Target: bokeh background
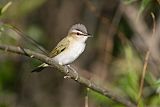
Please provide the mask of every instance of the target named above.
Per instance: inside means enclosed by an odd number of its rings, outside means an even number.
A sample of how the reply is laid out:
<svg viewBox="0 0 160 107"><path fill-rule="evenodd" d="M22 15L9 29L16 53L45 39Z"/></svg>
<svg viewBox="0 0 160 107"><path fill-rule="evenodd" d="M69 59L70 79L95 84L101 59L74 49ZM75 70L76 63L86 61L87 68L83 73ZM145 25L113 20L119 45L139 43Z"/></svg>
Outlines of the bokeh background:
<svg viewBox="0 0 160 107"><path fill-rule="evenodd" d="M142 97L140 100L141 106L150 107L160 107L160 98L159 94L160 86L160 47L160 0L77 0L0 0L0 6L2 9L9 2L13 2L4 13L1 12L0 21L0 25L7 24L15 26L22 31L25 35L30 37L37 41L44 48L49 51L64 37L67 35L69 29L73 24L80 23L84 24L87 28L89 33L93 34L93 38L89 38L87 41L87 46L85 52L72 64L79 74L104 87L106 87L113 92L125 97L135 103L138 102L138 95L139 93L141 76L143 71L144 65L148 62L146 73L144 80L144 86L142 92ZM84 107L85 103L85 96L88 95L89 99L89 107L123 107L122 105L111 100L90 90L87 92L85 87L69 79L63 79L64 75L51 68L47 68L39 73L31 73L32 70L41 63L40 61L23 56L7 52L0 51L0 107ZM0 30L0 43L12 45L30 49L38 52L43 53L29 41L15 32L14 29L8 28L3 28L1 25ZM146 58L147 51L149 54L149 58Z"/></svg>

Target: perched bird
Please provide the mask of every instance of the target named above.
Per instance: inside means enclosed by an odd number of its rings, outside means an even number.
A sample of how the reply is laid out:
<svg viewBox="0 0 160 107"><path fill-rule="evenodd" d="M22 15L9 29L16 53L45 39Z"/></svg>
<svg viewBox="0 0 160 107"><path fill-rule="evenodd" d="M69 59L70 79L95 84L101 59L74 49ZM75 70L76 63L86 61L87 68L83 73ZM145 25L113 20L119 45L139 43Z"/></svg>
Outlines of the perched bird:
<svg viewBox="0 0 160 107"><path fill-rule="evenodd" d="M53 59L56 62L61 65L67 65L71 63L78 58L80 54L84 51L86 45L85 41L89 38L87 37L91 37L91 35L87 33L87 31L86 27L82 24L76 24L72 26L69 31L67 36L60 41L54 49L50 52L49 57ZM44 63L40 65L37 68L32 71L33 72L39 72L44 69L44 68L48 66L48 64Z"/></svg>

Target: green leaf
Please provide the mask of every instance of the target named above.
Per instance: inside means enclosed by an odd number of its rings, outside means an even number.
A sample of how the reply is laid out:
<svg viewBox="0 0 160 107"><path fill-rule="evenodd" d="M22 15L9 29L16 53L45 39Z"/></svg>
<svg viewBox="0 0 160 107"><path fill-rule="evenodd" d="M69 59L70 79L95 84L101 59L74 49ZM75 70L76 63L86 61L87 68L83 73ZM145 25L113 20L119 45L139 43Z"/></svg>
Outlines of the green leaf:
<svg viewBox="0 0 160 107"><path fill-rule="evenodd" d="M160 79L158 79L155 83L157 90L156 88L156 93L160 95Z"/></svg>
<svg viewBox="0 0 160 107"><path fill-rule="evenodd" d="M151 0L142 0L138 14L137 18L139 18L139 17L149 4Z"/></svg>
<svg viewBox="0 0 160 107"><path fill-rule="evenodd" d="M2 9L1 7L0 15L1 15L12 5L12 1L8 2Z"/></svg>

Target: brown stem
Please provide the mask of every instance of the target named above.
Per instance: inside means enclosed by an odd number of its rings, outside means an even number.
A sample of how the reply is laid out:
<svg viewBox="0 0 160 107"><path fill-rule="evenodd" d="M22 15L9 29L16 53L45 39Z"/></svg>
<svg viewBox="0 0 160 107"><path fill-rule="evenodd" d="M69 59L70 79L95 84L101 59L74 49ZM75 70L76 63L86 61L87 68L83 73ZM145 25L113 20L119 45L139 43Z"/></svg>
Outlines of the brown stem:
<svg viewBox="0 0 160 107"><path fill-rule="evenodd" d="M70 76L71 78L72 79L85 86L105 96L111 99L116 102L120 103L128 107L135 107L137 106L130 101L125 98L121 97L121 95L119 95L113 94L116 92L112 92L107 89L103 87L101 87L97 85L89 80L81 76L78 76L78 78L76 81L77 76L77 74L73 72L75 71L70 70L69 73L65 70L64 66L62 66L53 61L52 59L46 56L36 52L32 51L28 49L23 49L23 50L19 47L12 46L8 45L4 45L0 44L0 49L5 51L6 52L11 52L23 55L26 55L27 52L27 56L29 56L31 58L37 59L43 62L53 66L54 67L58 69L57 71L59 71L66 75Z"/></svg>

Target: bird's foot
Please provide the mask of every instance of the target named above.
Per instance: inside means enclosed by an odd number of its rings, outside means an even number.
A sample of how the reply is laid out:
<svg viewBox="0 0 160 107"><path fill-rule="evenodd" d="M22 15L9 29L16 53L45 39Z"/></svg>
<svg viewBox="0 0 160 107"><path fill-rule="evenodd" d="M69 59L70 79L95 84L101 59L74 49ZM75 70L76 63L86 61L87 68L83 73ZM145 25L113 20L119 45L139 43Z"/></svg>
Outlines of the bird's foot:
<svg viewBox="0 0 160 107"><path fill-rule="evenodd" d="M77 72L74 68L69 65L66 66L71 69L76 75L75 81L76 80L77 81L79 77Z"/></svg>
<svg viewBox="0 0 160 107"><path fill-rule="evenodd" d="M69 65L66 65L64 66L67 73L68 74L69 73L68 66ZM64 77L65 79L70 78L71 78L71 76L65 75Z"/></svg>
<svg viewBox="0 0 160 107"><path fill-rule="evenodd" d="M65 69L68 75L69 71L70 68L76 75L75 80L77 81L79 77L77 72L74 68L69 65L65 65ZM65 76L63 77L65 78L70 78L72 77L67 75ZM68 68L69 68L69 69L68 70Z"/></svg>

